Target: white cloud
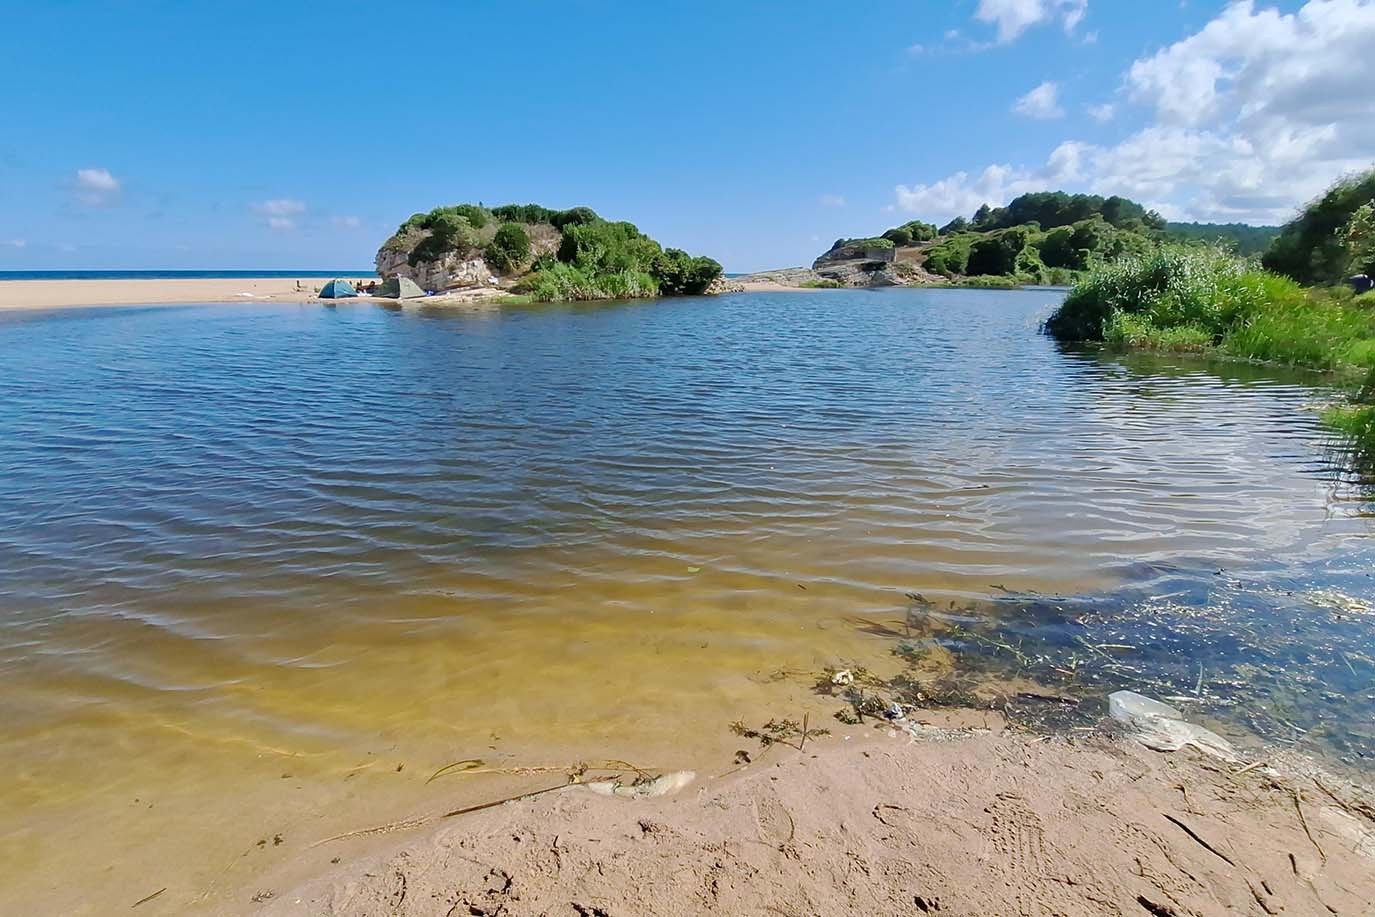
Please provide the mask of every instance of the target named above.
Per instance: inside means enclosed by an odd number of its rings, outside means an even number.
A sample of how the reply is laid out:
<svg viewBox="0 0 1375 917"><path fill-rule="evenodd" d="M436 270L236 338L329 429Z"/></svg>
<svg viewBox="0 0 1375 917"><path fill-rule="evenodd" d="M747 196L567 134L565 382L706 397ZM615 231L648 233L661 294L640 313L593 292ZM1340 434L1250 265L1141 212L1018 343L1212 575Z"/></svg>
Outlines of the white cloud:
<svg viewBox="0 0 1375 917"><path fill-rule="evenodd" d="M1044 120L1062 118L1065 112L1060 106L1058 100L1058 87L1056 83L1047 80L1018 99L1013 109L1017 113L1027 117Z"/></svg>
<svg viewBox="0 0 1375 917"><path fill-rule="evenodd" d="M1027 29L1037 25L1059 19L1067 33L1072 33L1083 20L1087 12L1088 0L980 0L974 18L997 28L997 41L1004 44L1014 41Z"/></svg>
<svg viewBox="0 0 1375 917"><path fill-rule="evenodd" d="M1169 216L1216 221L1280 222L1342 175L1371 166L1375 155L1375 0L1308 0L1293 14L1243 0L1231 3L1198 32L1130 64L1124 76L1123 99L1146 109L1146 124L1112 145L1062 144L1041 169L1002 164L989 167L975 179L963 172L929 184L897 188L898 206L937 216L947 212L966 213L985 201L996 204L1026 190L1060 187L1133 197ZM1117 104L1090 106L1089 115L1103 123L1119 114Z"/></svg>
<svg viewBox="0 0 1375 917"><path fill-rule="evenodd" d="M360 218L356 216L346 215L341 216L335 216L331 218L331 222L335 227L345 229L356 229L360 227L362 222Z"/></svg>
<svg viewBox="0 0 1375 917"><path fill-rule="evenodd" d="M1117 106L1112 103L1103 103L1087 106L1085 110L1092 119L1100 123L1107 123L1113 120L1117 111Z"/></svg>
<svg viewBox="0 0 1375 917"><path fill-rule="evenodd" d="M823 207L838 208L846 207L847 201L843 196L836 194L824 194L819 197L819 202Z"/></svg>
<svg viewBox="0 0 1375 917"><path fill-rule="evenodd" d="M1079 179L1084 155L1091 147L1075 142L1067 142L1056 149L1044 167L1038 170L1018 168L1005 164L990 165L977 175L960 172L928 185L896 186L897 208L918 215L924 219L944 222L956 216L968 216L985 203L997 206L1020 194L1074 182Z"/></svg>
<svg viewBox="0 0 1375 917"><path fill-rule="evenodd" d="M274 199L252 204L252 209L264 218L266 226L275 230L291 230L297 228L300 218L307 212L307 207L302 201L291 199Z"/></svg>
<svg viewBox="0 0 1375 917"><path fill-rule="evenodd" d="M74 194L79 202L92 206L98 206L109 202L115 198L121 190L121 183L105 168L83 168L77 170L74 185Z"/></svg>
<svg viewBox="0 0 1375 917"><path fill-rule="evenodd" d="M0 240L0 247L7 247L17 249L24 249L27 245L27 240L21 239L11 239L9 240Z"/></svg>

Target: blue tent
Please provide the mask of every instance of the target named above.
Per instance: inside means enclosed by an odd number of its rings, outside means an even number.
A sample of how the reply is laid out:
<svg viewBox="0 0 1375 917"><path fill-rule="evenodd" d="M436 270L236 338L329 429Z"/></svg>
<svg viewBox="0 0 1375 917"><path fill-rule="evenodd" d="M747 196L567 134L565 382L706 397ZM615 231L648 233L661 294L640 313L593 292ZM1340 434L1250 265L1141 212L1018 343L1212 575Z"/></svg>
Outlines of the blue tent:
<svg viewBox="0 0 1375 917"><path fill-rule="evenodd" d="M319 294L320 298L328 298L332 299L354 297L358 295L355 289L349 282L339 279L335 279L326 283Z"/></svg>

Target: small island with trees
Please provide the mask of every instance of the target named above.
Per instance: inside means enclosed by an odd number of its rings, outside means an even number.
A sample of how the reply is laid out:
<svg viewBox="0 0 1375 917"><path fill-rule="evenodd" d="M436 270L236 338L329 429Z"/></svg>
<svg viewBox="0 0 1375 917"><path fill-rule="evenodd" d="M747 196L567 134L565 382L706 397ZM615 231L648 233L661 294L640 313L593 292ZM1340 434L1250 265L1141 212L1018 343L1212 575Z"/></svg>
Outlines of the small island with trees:
<svg viewBox="0 0 1375 917"><path fill-rule="evenodd" d="M661 246L631 223L608 221L586 206L557 211L535 204L495 206L468 203L441 207L409 217L379 249L374 265L384 281L404 276L429 292L491 293L540 301L612 300L706 293L722 275L722 266L712 259Z"/></svg>

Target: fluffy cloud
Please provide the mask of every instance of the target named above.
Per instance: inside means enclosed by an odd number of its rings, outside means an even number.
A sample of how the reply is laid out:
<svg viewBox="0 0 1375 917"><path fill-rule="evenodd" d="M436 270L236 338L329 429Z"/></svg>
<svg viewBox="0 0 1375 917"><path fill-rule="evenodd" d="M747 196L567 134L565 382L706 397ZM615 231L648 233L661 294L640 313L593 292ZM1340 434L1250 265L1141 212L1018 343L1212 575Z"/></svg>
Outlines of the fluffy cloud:
<svg viewBox="0 0 1375 917"><path fill-rule="evenodd" d="M1125 71L1122 98L1145 111L1146 125L1113 145L1063 144L1040 170L996 164L973 180L964 172L928 185L897 188L898 206L938 216L958 201L964 213L970 201L1001 203L1037 178L1037 190L1053 186L1050 176L1062 175L1062 187L1133 197L1171 216L1217 221L1281 222L1341 175L1372 165L1375 153L1375 0L1309 0L1293 13L1258 7L1254 0L1238 0L1194 34L1132 63ZM1115 105L1090 108L1093 118L1104 122L1117 113Z"/></svg>
<svg viewBox="0 0 1375 917"><path fill-rule="evenodd" d="M98 206L109 202L117 196L121 189L120 182L105 168L83 168L77 170L74 183L74 194L79 202L92 206Z"/></svg>
<svg viewBox="0 0 1375 917"><path fill-rule="evenodd" d="M968 216L984 203L1001 204L1020 194L1076 183L1080 178L1086 152L1092 149L1087 145L1072 141L1061 145L1052 153L1044 167L1033 170L1002 164L991 165L976 175L961 171L932 184L911 186L900 185L896 188L897 208L939 222L944 222L956 216Z"/></svg>
<svg viewBox="0 0 1375 917"><path fill-rule="evenodd" d="M1018 99L1013 109L1017 113L1026 117L1045 120L1061 118L1065 114L1058 101L1058 87L1056 83L1047 80Z"/></svg>
<svg viewBox="0 0 1375 917"><path fill-rule="evenodd" d="M291 230L297 228L300 218L307 212L307 207L302 201L291 199L272 199L252 205L252 209L263 218L268 227L275 230Z"/></svg>
<svg viewBox="0 0 1375 917"><path fill-rule="evenodd" d="M1016 40L1024 31L1033 26L1059 19L1066 32L1073 32L1086 15L1088 0L980 0L974 18L996 27L998 42L1006 43Z"/></svg>

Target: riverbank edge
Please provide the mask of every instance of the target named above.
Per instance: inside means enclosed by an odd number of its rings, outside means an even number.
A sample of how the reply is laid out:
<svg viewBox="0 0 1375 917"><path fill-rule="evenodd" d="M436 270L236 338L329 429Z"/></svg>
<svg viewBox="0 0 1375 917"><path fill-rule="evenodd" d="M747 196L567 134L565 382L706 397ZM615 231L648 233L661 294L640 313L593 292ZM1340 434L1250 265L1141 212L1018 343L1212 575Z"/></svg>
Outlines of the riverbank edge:
<svg viewBox="0 0 1375 917"><path fill-rule="evenodd" d="M676 795L647 799L610 797L576 786L434 820L382 844L378 833L345 838L301 852L248 901L237 901L225 914L259 904L263 914L423 914L830 913L1204 913L1355 912L1375 897L1375 809L1371 787L1341 781L1296 755L1277 755L1247 767L1230 766L1192 750L1163 755L1105 730L1079 737L1016 733L1000 720L976 727L965 710L963 725L953 729L935 723L915 735L883 725L794 746L776 746L752 763L717 777L701 777Z"/></svg>

